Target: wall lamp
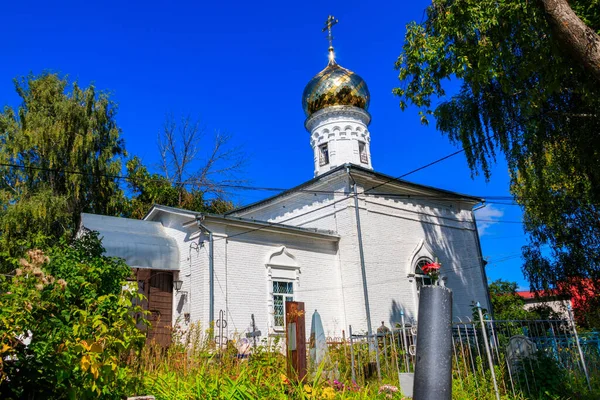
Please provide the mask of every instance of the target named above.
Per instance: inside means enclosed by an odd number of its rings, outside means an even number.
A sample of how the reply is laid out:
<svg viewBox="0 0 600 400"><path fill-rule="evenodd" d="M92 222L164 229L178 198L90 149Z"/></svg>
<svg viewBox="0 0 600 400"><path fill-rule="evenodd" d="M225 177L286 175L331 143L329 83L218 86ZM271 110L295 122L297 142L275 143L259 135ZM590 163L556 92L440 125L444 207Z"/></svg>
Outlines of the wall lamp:
<svg viewBox="0 0 600 400"><path fill-rule="evenodd" d="M183 282L182 280L174 280L173 283L173 287L175 291L179 292L181 290Z"/></svg>

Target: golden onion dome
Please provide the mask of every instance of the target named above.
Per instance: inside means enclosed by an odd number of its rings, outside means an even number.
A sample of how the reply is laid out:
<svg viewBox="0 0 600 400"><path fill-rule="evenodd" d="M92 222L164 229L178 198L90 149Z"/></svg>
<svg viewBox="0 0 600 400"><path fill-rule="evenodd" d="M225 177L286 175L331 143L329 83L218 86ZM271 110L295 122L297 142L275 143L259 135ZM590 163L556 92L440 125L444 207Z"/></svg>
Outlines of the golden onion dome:
<svg viewBox="0 0 600 400"><path fill-rule="evenodd" d="M353 72L338 65L331 56L331 60L325 69L312 78L305 88L302 100L303 107L305 114L309 117L314 113L326 107L340 105L353 106L368 110L370 98L369 91L365 82L361 77Z"/></svg>

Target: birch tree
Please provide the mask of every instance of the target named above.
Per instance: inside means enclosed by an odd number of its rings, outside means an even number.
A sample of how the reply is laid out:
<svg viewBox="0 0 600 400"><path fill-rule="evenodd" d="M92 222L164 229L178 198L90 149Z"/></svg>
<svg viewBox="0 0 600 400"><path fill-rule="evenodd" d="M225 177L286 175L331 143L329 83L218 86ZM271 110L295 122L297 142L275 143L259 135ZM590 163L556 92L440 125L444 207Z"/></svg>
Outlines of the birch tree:
<svg viewBox="0 0 600 400"><path fill-rule="evenodd" d="M599 55L600 1L566 0L434 0L427 9L425 21L408 23L403 49L396 63L401 83L393 92L399 97L401 109L413 105L419 108L422 123L435 120L437 129L453 143L461 144L472 172L490 178L491 167L500 153L506 158L511 178L511 191L524 211L524 226L530 240L523 250L523 270L533 289L568 288L580 282L591 282L600 289L600 223L600 92Z"/></svg>

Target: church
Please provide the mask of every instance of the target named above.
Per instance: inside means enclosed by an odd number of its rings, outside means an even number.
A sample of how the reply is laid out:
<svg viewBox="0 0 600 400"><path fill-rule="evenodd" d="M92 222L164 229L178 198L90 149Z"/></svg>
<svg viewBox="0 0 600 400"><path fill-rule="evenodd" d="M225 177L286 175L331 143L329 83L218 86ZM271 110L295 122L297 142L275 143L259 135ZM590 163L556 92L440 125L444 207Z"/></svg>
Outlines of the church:
<svg viewBox="0 0 600 400"><path fill-rule="evenodd" d="M212 215L154 204L142 221L83 213L80 229L98 231L108 256L123 257L136 273L139 288L147 297L146 306L154 323L150 335L166 345L170 340L170 326L200 323L202 327L217 326L230 338L260 329L261 338L284 335L284 310L286 301L304 301L308 321L314 310L319 310L326 336L339 337L352 325L353 332L373 332L383 321L388 327L400 322L402 312L408 321L417 319L420 287L431 282L420 267L437 259L444 284L454 292L453 318L471 317L474 300L489 309L487 282L473 209L484 201L479 198L402 180L374 171L372 166L369 104L370 96L366 83L360 76L336 63L330 33L329 64L308 82L302 96L302 104L306 117L304 124L312 151L314 178L282 193L221 215Z"/></svg>

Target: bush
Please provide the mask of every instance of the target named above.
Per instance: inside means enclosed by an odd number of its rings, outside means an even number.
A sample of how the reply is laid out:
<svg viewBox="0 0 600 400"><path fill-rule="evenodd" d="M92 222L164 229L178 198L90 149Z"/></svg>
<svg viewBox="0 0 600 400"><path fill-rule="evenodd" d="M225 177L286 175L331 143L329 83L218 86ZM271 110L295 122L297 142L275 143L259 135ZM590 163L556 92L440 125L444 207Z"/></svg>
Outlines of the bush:
<svg viewBox="0 0 600 400"><path fill-rule="evenodd" d="M522 388L528 387L533 398L547 399L560 398L567 398L573 395L568 386L567 371L561 368L554 358L540 351L518 362L515 369L518 385Z"/></svg>
<svg viewBox="0 0 600 400"><path fill-rule="evenodd" d="M88 234L69 245L64 242L44 252L37 250L28 251L27 259L22 259L12 278L4 278L0 286L0 398L119 398L135 390L137 383L127 361L138 352L145 340L144 334L136 328L135 313L142 310L132 306L132 300L140 295L135 291L122 290L132 270L121 260L102 256L104 251L96 234Z"/></svg>

